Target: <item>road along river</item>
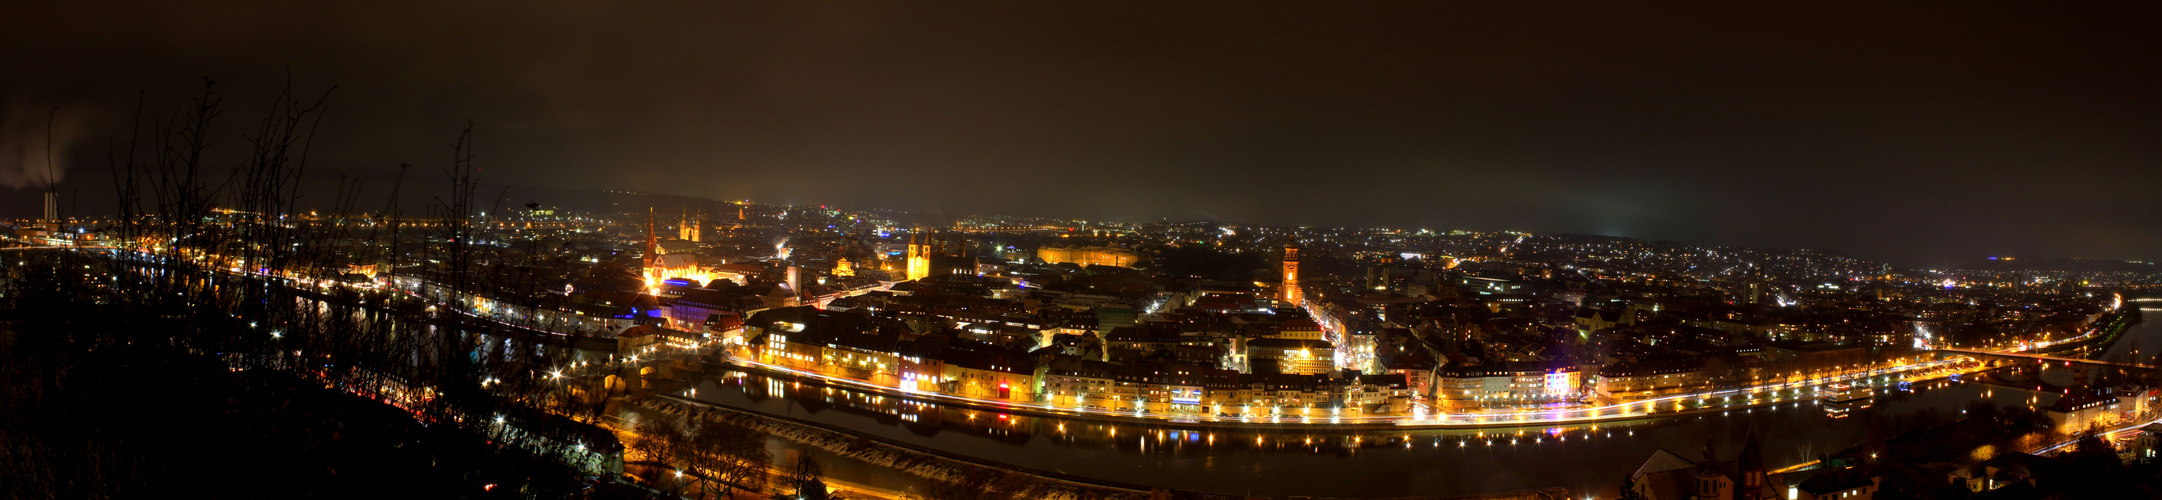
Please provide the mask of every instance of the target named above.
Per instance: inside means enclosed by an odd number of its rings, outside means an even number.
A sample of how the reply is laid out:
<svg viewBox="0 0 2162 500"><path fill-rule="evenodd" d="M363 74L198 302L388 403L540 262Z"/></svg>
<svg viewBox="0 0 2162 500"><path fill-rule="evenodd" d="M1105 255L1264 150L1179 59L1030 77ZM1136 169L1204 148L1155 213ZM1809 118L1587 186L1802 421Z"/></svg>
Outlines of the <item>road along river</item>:
<svg viewBox="0 0 2162 500"><path fill-rule="evenodd" d="M1954 417L1972 401L1988 399L2004 405L2049 405L2056 396L1945 380L1914 384L1901 391L1891 378L1874 406L1841 419L1828 415L1815 399L1786 400L1775 405L1608 422L1483 428L1443 428L1373 425L1352 426L1244 424L1230 427L1083 416L1039 417L867 390L805 378L729 369L698 379L684 396L704 403L778 416L944 454L1123 483L1230 494L1344 496L1464 495L1561 486L1583 494L1609 491L1660 448L1694 459L1708 442L1729 460L1751 433L1759 435L1768 465L1777 467L1804 462L1873 437L1871 431L1926 411ZM826 471L839 479L901 491L922 491L922 480L818 451L809 451L834 463ZM2162 326L2142 322L2117 341L2162 347ZM773 446L780 452L804 447L777 440Z"/></svg>

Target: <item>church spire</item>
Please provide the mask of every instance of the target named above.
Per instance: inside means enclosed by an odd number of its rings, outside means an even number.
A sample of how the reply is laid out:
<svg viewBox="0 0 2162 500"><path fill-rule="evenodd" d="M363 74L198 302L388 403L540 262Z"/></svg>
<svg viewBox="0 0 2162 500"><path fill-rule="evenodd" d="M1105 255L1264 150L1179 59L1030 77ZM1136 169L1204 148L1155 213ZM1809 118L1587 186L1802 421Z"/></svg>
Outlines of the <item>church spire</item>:
<svg viewBox="0 0 2162 500"><path fill-rule="evenodd" d="M655 233L655 212L653 207L649 206L649 215L646 230L646 241L644 249L643 271L646 273L648 281L652 281L654 261L657 249L657 237Z"/></svg>
<svg viewBox="0 0 2162 500"><path fill-rule="evenodd" d="M1740 455L1737 460L1738 488L1735 498L1742 500L1763 500L1766 486L1766 472L1761 455L1758 437L1753 431L1746 441Z"/></svg>

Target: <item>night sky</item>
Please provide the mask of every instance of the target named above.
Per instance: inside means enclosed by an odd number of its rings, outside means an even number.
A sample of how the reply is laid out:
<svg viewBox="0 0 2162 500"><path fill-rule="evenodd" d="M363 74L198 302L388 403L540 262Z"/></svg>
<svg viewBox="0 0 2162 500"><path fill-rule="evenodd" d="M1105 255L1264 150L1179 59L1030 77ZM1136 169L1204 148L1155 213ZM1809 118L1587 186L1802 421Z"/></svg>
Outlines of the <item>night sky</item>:
<svg viewBox="0 0 2162 500"><path fill-rule="evenodd" d="M1750 2L1649 8L1622 1L1526 6L1519 2L801 2L222 2L204 5L88 0L13 4L0 33L0 194L9 212L35 211L23 158L41 167L45 117L54 108L69 171L104 170L106 141L125 130L139 90L161 115L213 76L231 104L224 142L230 146L288 75L305 92L337 85L316 157L319 172L387 172L400 162L436 167L468 118L476 124L484 178L549 188L608 188L780 203L826 203L959 213L1596 233L1714 244L1825 248L1916 266L2007 254L2162 259L2162 121L2162 3L2033 2L2048 11L2002 2Z"/></svg>

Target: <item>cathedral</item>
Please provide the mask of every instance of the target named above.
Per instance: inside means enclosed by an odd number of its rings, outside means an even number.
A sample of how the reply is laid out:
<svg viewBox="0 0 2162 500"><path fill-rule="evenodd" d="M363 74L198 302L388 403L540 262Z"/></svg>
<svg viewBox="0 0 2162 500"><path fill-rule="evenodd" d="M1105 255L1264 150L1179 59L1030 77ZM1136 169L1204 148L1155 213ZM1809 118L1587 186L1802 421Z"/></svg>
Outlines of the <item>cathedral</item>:
<svg viewBox="0 0 2162 500"><path fill-rule="evenodd" d="M919 280L929 276L930 272L931 249L927 237L922 237L919 233L911 232L910 242L907 247L906 262L906 278L910 281Z"/></svg>
<svg viewBox="0 0 2162 500"><path fill-rule="evenodd" d="M650 206L643 259L642 275L649 289L668 279L685 279L703 283L711 277L700 268L692 249L684 248L682 243L671 241L668 246L662 245L657 236L653 210ZM686 215L686 226L679 231L679 235L696 236ZM674 246L676 251L670 251L669 246Z"/></svg>
<svg viewBox="0 0 2162 500"><path fill-rule="evenodd" d="M679 224L679 234L678 239L691 242L700 242L702 231L704 224L704 217L701 212L695 220L687 209L686 210L683 215Z"/></svg>
<svg viewBox="0 0 2162 500"><path fill-rule="evenodd" d="M920 239L912 234L907 250L906 268L908 280L913 281L936 275L957 274L974 276L983 274L976 258L970 251L967 238L959 236L942 237L934 233L922 235Z"/></svg>

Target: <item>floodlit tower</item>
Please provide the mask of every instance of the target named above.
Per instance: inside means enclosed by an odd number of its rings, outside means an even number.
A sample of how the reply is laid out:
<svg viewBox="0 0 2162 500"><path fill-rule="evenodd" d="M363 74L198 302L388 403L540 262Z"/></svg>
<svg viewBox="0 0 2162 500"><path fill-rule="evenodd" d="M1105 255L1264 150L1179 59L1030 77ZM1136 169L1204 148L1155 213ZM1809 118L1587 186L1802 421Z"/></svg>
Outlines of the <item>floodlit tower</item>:
<svg viewBox="0 0 2162 500"><path fill-rule="evenodd" d="M1282 274L1280 295L1283 301L1295 307L1301 306L1303 302L1303 296L1298 279L1299 265L1297 244L1293 243L1285 246L1282 262Z"/></svg>
<svg viewBox="0 0 2162 500"><path fill-rule="evenodd" d="M686 208L679 221L678 234L678 239L692 242L696 242L700 241L700 234L702 229L704 216L702 213L695 217Z"/></svg>
<svg viewBox="0 0 2162 500"><path fill-rule="evenodd" d="M852 277L855 275L852 262L844 256L837 260L836 264L833 270L830 274L837 277Z"/></svg>
<svg viewBox="0 0 2162 500"><path fill-rule="evenodd" d="M855 273L853 263L847 258L848 250L848 245L844 242L837 251L835 264L832 270L829 274L836 277L853 277Z"/></svg>
<svg viewBox="0 0 2162 500"><path fill-rule="evenodd" d="M911 241L908 247L906 263L906 277L912 281L922 279L929 276L930 270L930 249L928 244L920 243L918 233L912 232Z"/></svg>

